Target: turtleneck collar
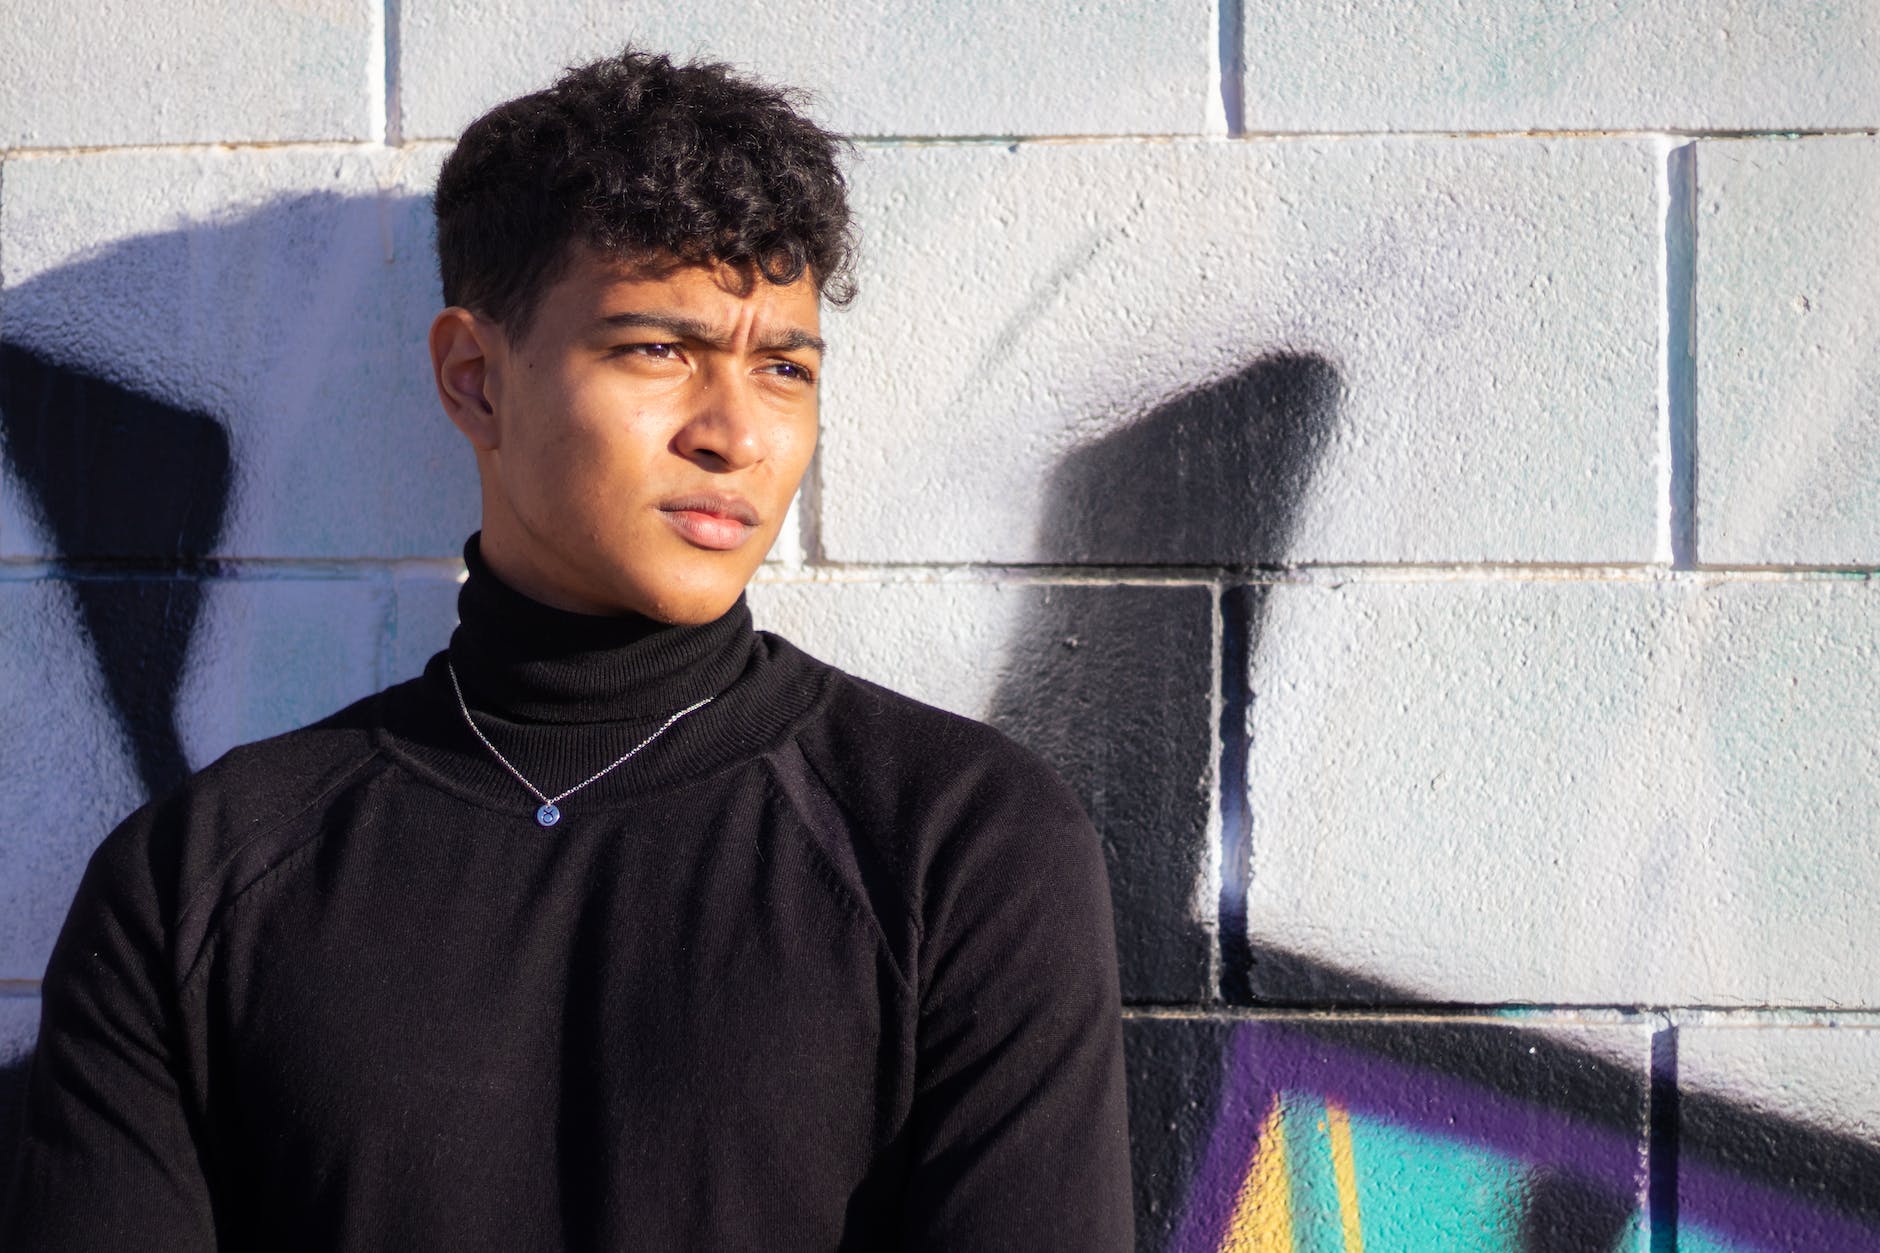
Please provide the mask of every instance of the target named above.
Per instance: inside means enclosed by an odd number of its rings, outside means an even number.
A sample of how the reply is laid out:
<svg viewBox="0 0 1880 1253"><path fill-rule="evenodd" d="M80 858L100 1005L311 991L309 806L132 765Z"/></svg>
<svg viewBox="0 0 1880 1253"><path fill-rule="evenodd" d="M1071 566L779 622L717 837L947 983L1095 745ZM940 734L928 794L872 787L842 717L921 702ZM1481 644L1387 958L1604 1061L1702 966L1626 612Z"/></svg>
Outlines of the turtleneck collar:
<svg viewBox="0 0 1880 1253"><path fill-rule="evenodd" d="M718 695L736 680L749 663L756 638L743 596L717 620L696 626L671 625L637 614L607 616L583 614L552 608L509 587L492 572L481 556L478 535L472 534L463 551L468 574L458 596L459 622L447 652L472 708L518 722L589 723L659 719L704 697Z"/></svg>

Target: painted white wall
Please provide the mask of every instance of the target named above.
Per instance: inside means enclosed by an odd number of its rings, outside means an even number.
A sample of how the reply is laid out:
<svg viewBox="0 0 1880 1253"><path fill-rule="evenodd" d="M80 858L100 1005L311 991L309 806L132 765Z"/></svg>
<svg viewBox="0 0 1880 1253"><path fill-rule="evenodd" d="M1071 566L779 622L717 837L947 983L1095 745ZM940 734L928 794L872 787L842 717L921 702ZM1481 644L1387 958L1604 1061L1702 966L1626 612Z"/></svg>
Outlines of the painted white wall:
<svg viewBox="0 0 1880 1253"><path fill-rule="evenodd" d="M1880 859L1873 836L1880 797L1880 305L1880 140L1880 106L1880 2L1358 5L1343 0L1155 5L700 3L628 18L601 3L417 0L136 8L79 0L15 13L0 49L0 338L223 422L238 467L229 521L187 668L179 721L192 761L306 720L417 670L449 634L458 547L477 517L472 461L432 400L421 338L438 300L426 196L450 136L481 108L629 40L728 57L817 92L816 115L861 139L852 171L864 242L861 299L832 316L820 489L752 597L762 622L864 675L965 713L991 713L1038 582L1274 583L1250 655L1187 657L1219 694L1244 673L1251 696L1244 765L1250 937L1425 997L1471 1005L1734 1007L1689 1035L1692 1075L1804 1117L1836 1110L1871 1135L1875 1071L1849 1060L1867 1039L1757 1014L1783 1007L1880 1014ZM8 1023L31 1021L31 992L88 850L141 794L46 535L4 475L0 477L0 966ZM1079 547L1051 512L1053 473L1194 389L1292 354L1336 375L1323 451L1276 532L1270 499L1137 500L1112 465L1104 489L1142 522ZM1205 912L1229 869L1210 846L1178 908ZM1207 527L1158 527L1156 511L1210 510ZM1672 535L1689 531L1695 560L1674 569ZM1673 177L1695 135L1689 203ZM1165 482L1147 441L1143 481Z"/></svg>

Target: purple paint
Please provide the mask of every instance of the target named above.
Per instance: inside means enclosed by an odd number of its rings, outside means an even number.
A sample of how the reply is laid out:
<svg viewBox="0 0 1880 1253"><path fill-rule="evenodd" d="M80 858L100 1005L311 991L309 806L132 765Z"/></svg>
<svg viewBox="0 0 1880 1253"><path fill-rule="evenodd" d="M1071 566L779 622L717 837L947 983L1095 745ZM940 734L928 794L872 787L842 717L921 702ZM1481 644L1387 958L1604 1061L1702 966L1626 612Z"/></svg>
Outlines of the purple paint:
<svg viewBox="0 0 1880 1253"><path fill-rule="evenodd" d="M1746 1179L1737 1173L1692 1162L1688 1150L1679 1162L1678 1189L1680 1222L1700 1225L1747 1249L1805 1253L1880 1253L1880 1231L1824 1207L1811 1205L1791 1193Z"/></svg>
<svg viewBox="0 0 1880 1253"><path fill-rule="evenodd" d="M1637 1129L1630 1135L1610 1127L1611 1111L1600 1123L1502 1091L1318 1038L1310 1030L1257 1019L1237 1026L1224 1053L1220 1105L1209 1145L1191 1184L1187 1205L1171 1246L1173 1253L1213 1253L1221 1248L1257 1144L1261 1124L1277 1092L1309 1092L1365 1116L1497 1153L1528 1166L1561 1169L1644 1203L1646 1109L1636 1108ZM1880 1232L1786 1192L1687 1158L1680 1165L1678 1194L1680 1218L1757 1249L1880 1251ZM1484 1025L1483 1030L1519 1030Z"/></svg>
<svg viewBox="0 0 1880 1253"><path fill-rule="evenodd" d="M1184 1215L1170 1246L1170 1253L1216 1253L1222 1246L1238 1195L1256 1150L1261 1125L1278 1089L1261 1083L1257 1069L1247 1067L1242 1060L1243 1035L1237 1030L1223 1056L1223 1077L1214 1128L1206 1153L1195 1174Z"/></svg>

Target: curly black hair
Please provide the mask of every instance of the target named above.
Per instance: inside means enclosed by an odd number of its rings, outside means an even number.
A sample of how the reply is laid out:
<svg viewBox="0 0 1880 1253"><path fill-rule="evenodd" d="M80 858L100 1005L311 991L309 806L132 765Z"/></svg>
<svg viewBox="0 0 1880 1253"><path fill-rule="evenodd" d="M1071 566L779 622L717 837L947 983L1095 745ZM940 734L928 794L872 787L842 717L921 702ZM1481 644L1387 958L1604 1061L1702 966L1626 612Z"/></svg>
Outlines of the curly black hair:
<svg viewBox="0 0 1880 1253"><path fill-rule="evenodd" d="M445 301L493 318L513 340L524 336L544 290L558 278L577 243L627 260L672 255L687 263L726 263L785 286L808 274L825 300L840 306L853 298L854 232L839 158L845 142L803 116L799 94L744 78L722 63L683 63L628 48L620 54L567 70L552 87L501 104L469 125L443 166L435 194L438 256Z"/></svg>

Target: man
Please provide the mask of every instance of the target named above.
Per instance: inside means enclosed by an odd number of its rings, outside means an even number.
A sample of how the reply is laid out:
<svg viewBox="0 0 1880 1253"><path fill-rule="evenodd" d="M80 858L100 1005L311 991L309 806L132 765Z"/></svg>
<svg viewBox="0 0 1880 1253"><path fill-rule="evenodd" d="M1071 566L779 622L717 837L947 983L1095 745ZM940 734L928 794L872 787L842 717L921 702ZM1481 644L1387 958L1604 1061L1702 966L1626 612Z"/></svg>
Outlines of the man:
<svg viewBox="0 0 1880 1253"><path fill-rule="evenodd" d="M780 527L816 441L822 301L846 299L851 230L835 140L796 113L788 96L725 71L632 53L571 71L549 90L502 105L470 127L441 173L436 202L445 308L429 342L442 406L477 450L484 525L468 543L458 631L423 674L306 729L234 751L112 833L92 860L48 969L7 1250L396 1249L1122 1249L1131 1241L1116 973L1104 867L1089 823L1049 769L993 732L851 678L752 628L742 592Z"/></svg>

